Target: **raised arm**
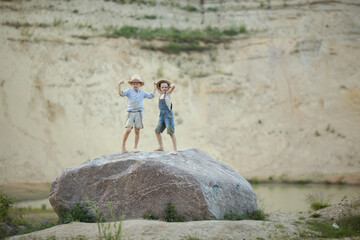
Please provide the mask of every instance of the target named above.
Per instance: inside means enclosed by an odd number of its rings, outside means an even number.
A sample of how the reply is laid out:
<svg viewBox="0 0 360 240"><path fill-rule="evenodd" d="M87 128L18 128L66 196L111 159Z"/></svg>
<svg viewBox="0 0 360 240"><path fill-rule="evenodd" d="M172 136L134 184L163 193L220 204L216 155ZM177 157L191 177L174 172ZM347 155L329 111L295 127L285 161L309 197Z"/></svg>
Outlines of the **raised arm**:
<svg viewBox="0 0 360 240"><path fill-rule="evenodd" d="M149 93L148 93L144 91L144 97L150 99L154 98L155 95L156 85L154 82L154 87L153 92Z"/></svg>
<svg viewBox="0 0 360 240"><path fill-rule="evenodd" d="M168 88L167 94L171 94L175 88L175 85L173 84L171 84L169 90Z"/></svg>
<svg viewBox="0 0 360 240"><path fill-rule="evenodd" d="M161 92L157 87L157 85L155 81L154 84L154 94L155 92L156 91L161 94Z"/></svg>
<svg viewBox="0 0 360 240"><path fill-rule="evenodd" d="M154 94L155 97L155 91L158 90L156 84L156 82L154 82L153 86L154 84L154 88L152 93Z"/></svg>
<svg viewBox="0 0 360 240"><path fill-rule="evenodd" d="M122 95L121 85L124 84L124 81L119 81L118 86L118 92L121 97Z"/></svg>

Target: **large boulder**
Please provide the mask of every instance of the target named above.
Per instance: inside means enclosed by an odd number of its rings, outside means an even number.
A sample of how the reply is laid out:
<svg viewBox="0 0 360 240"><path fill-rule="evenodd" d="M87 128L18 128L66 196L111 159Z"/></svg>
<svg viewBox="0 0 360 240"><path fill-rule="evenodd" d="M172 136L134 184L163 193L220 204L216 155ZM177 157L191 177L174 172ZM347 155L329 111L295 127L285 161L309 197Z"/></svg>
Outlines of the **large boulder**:
<svg viewBox="0 0 360 240"><path fill-rule="evenodd" d="M70 209L78 203L89 201L95 203L98 207L101 214L109 214L108 202L117 216L124 215L128 218L139 218L149 211L152 215L161 217L170 201L175 208L177 214L183 216L185 220L206 219L223 219L225 213L232 213L244 214L257 210L256 196L250 184L241 176L230 167L214 159L199 149L186 149L173 156L168 152L146 152L105 155L95 159L89 160L78 166L66 169L56 178L51 187L49 201L58 215L65 209Z"/></svg>

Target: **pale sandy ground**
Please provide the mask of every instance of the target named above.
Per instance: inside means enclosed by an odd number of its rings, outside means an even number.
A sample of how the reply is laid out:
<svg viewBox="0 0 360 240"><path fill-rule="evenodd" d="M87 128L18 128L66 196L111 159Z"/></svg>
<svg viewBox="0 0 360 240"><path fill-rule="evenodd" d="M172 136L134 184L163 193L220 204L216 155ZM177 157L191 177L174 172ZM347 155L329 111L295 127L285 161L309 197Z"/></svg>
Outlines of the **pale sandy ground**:
<svg viewBox="0 0 360 240"><path fill-rule="evenodd" d="M200 12L191 13L174 6L165 6L159 0L157 5L118 4L114 2L95 0L74 1L18 0L0 2L0 176L5 183L24 182L51 182L62 170L103 154L119 152L124 129L126 100L117 95L116 85L119 80L125 80L135 73L141 74L146 83L143 90L151 91L153 81L163 76L177 84L173 97L178 144L180 149L194 147L199 148L215 158L229 165L246 178L268 179L271 175L275 180L310 179L314 181L338 181L360 184L360 7L357 0L322 1L302 0L273 1L271 11L261 6L261 1L206 1L205 8L216 7L218 12L206 12L203 25ZM126 24L147 27L204 28L209 25L224 28L245 24L250 33L236 37L234 41L219 45L212 50L201 53L185 53L174 55L140 49L141 44L149 43L135 39L94 37L84 40L73 35L99 36L105 32L104 27L112 25L121 27ZM144 101L144 129L141 134L140 150L151 150L157 147L154 130L158 119L157 99ZM170 149L170 138L164 134L165 148ZM181 5L189 3L197 6L199 1L176 1ZM156 15L156 20L147 20L144 15ZM133 147L133 133L128 142L128 148Z"/></svg>
<svg viewBox="0 0 360 240"><path fill-rule="evenodd" d="M142 239L146 240L155 239L186 239L189 237L196 237L202 239L212 239L216 240L223 239L255 239L261 237L265 239L289 239L298 236L298 227L291 221L296 221L298 216L286 214L286 216L280 214L274 214L274 221L253 221L249 220L237 221L202 221L179 223L169 223L160 221L140 220L127 220L123 222L122 233L122 239ZM12 237L8 239L30 239L35 237L45 239L54 236L58 239L70 239L80 235L84 236L87 239L98 239L98 228L96 223L69 223L71 224L61 225L27 235Z"/></svg>
<svg viewBox="0 0 360 240"><path fill-rule="evenodd" d="M335 222L342 217L360 214L360 197L351 201L343 201L330 207L316 211L322 216L319 218L310 218L314 211L299 213L281 213L279 212L269 213L266 221L255 221L251 220L235 221L201 221L178 223L169 223L160 221L142 220L143 219L127 220L123 221L122 230L122 239L132 239L136 240L141 239L147 240L148 239L187 239L190 237L211 240L246 239L250 240L255 239L314 239L314 233L307 228L305 222L308 221L318 221L331 220L331 222ZM71 223L62 225L25 235L12 237L8 239L55 239L74 239L80 235L88 239L98 239L98 228L96 223ZM355 237L353 239L360 239Z"/></svg>

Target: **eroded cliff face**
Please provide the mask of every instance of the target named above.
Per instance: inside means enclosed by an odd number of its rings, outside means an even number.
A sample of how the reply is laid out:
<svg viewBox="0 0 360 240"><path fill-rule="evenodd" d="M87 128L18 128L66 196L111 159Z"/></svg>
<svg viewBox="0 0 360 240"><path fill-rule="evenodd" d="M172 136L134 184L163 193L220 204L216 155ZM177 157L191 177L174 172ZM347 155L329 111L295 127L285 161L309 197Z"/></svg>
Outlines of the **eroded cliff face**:
<svg viewBox="0 0 360 240"><path fill-rule="evenodd" d="M122 4L97 0L77 1L0 1L0 113L0 174L6 182L51 182L62 169L101 155L120 151L126 112L126 99L119 97L116 89L117 81L128 80L132 74L140 74L145 82L143 90L150 92L154 81L161 77L167 78L177 85L172 97L175 114L176 132L179 148L197 147L232 167L246 178L303 179L339 181L360 184L360 5L356 0L322 1L270 1L270 10L266 1L205 1L205 13L184 11L182 7L189 1L178 1L173 5L162 2L147 4ZM213 45L210 51L175 54L141 49L142 44L159 44L158 40L149 42L136 39L103 37L104 28L111 25L120 27L126 25L142 27L175 27L181 29L215 27L223 28L245 25L249 33L236 36L232 41ZM145 129L141 131L140 150L151 150L157 147L154 131L158 119L157 98L144 101L144 121ZM166 133L163 137L166 149L170 150L172 144ZM134 140L132 134L126 143L129 150ZM198 1L188 2L198 7ZM146 16L157 16L153 20Z"/></svg>

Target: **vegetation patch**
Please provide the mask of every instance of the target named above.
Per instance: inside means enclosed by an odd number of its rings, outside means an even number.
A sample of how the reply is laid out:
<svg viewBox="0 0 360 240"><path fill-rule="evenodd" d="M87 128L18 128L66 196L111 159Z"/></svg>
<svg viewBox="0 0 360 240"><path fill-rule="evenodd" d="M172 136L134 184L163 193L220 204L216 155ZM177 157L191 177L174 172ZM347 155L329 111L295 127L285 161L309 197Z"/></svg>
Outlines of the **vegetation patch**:
<svg viewBox="0 0 360 240"><path fill-rule="evenodd" d="M152 211L148 211L144 214L143 218L149 220L157 220L158 218L158 217L153 215L151 212Z"/></svg>
<svg viewBox="0 0 360 240"><path fill-rule="evenodd" d="M19 22L20 21L12 22L7 21L3 23L2 24L2 25L7 26L13 27L17 29L23 27L21 28L38 27L44 28L49 27L51 26L49 24L41 23L34 23L32 24L27 22L23 23Z"/></svg>
<svg viewBox="0 0 360 240"><path fill-rule="evenodd" d="M59 211L59 223L62 224L79 221L77 222L96 222L96 216L91 212L92 208L90 203L88 202L84 202L86 203L78 203L70 209L66 209L64 208Z"/></svg>
<svg viewBox="0 0 360 240"><path fill-rule="evenodd" d="M307 222L309 229L316 233L313 234L314 237L329 238L334 238L353 237L360 236L360 216L352 216L350 217L341 219L336 221L336 223L334 222L325 222L311 221Z"/></svg>
<svg viewBox="0 0 360 240"><path fill-rule="evenodd" d="M165 212L163 216L163 219L168 222L184 222L185 220L183 216L177 214L175 208L172 204L173 203L169 202L166 209L165 208Z"/></svg>
<svg viewBox="0 0 360 240"><path fill-rule="evenodd" d="M316 210L317 210L330 206L330 196L326 196L321 193L310 193L306 195L306 202L310 204L311 209Z"/></svg>
<svg viewBox="0 0 360 240"><path fill-rule="evenodd" d="M185 52L194 52L192 51L198 52L202 52L208 50L212 49L211 48L210 46L202 46L198 43L193 43L187 44L189 43L182 43L170 42L166 44L161 46L156 46L152 44L142 44L140 48L150 50L156 51L160 51L166 53L173 54L177 54L184 51Z"/></svg>
<svg viewBox="0 0 360 240"><path fill-rule="evenodd" d="M162 217L162 219L168 222L184 222L185 220L186 219L182 216L177 214L177 213L174 206L171 202L168 202L167 207L164 211L164 213ZM160 218L156 216L155 216L150 212L152 211L147 211L143 216L144 219L153 220L157 220Z"/></svg>
<svg viewBox="0 0 360 240"><path fill-rule="evenodd" d="M150 1L142 0L105 0L105 2L106 2L110 1L115 2L119 4L132 4L145 5L156 6L156 0L148 0Z"/></svg>
<svg viewBox="0 0 360 240"><path fill-rule="evenodd" d="M11 197L4 193L5 192L0 191L0 222L10 222L11 219L9 213L10 209L13 205L14 201L14 198Z"/></svg>
<svg viewBox="0 0 360 240"><path fill-rule="evenodd" d="M96 217L96 220L98 228L99 239L114 240L121 240L122 226L122 222L125 217L126 216L122 215L117 219L113 211L111 203L108 203L109 211L110 209L110 214L107 216L100 214L98 207L94 204L94 209ZM111 222L106 222L107 219L111 219Z"/></svg>
<svg viewBox="0 0 360 240"><path fill-rule="evenodd" d="M194 72L189 75L193 78L201 78L209 76L211 74L208 72Z"/></svg>
<svg viewBox="0 0 360 240"><path fill-rule="evenodd" d="M260 209L257 210L252 212L246 212L246 214L241 214L234 212L226 212L224 216L224 220L246 220L244 219L253 220L264 220L266 219L266 215L264 211Z"/></svg>
<svg viewBox="0 0 360 240"><path fill-rule="evenodd" d="M197 12L198 10L196 7L188 4L188 5L183 6L185 7L181 7L183 10L191 12Z"/></svg>
<svg viewBox="0 0 360 240"><path fill-rule="evenodd" d="M146 15L145 14L144 19L147 19L152 20L157 19L157 16L155 15Z"/></svg>
<svg viewBox="0 0 360 240"><path fill-rule="evenodd" d="M150 40L157 39L166 41L181 42L185 42L189 43L196 42L200 41L210 43L218 43L230 40L229 38L237 35L241 33L247 33L246 27L242 26L237 28L233 27L227 29L221 30L219 28L215 27L208 26L205 30L195 29L185 29L181 30L173 27L169 28L143 28L132 26L126 25L122 27L112 26L113 25L105 27L105 36L111 38L124 37L131 38L135 38L145 40Z"/></svg>
<svg viewBox="0 0 360 240"><path fill-rule="evenodd" d="M310 216L310 217L315 218L317 218L321 217L321 214L315 213Z"/></svg>
<svg viewBox="0 0 360 240"><path fill-rule="evenodd" d="M301 180L296 180L292 183L303 185L305 185L313 182L311 181L313 180L307 179L299 179Z"/></svg>
<svg viewBox="0 0 360 240"><path fill-rule="evenodd" d="M10 196L6 193L1 190L0 191L0 239L16 234L23 234L35 231L54 226L56 223L50 220L42 221L38 222L38 221L34 219L29 220L24 216L27 214L32 214L53 213L53 211L44 209L33 209L29 208L27 209L17 208L13 208L13 204L16 200L15 198Z"/></svg>
<svg viewBox="0 0 360 240"><path fill-rule="evenodd" d="M64 20L63 22L62 18L58 18L54 17L53 22L53 26L56 27L60 26L64 24Z"/></svg>
<svg viewBox="0 0 360 240"><path fill-rule="evenodd" d="M158 40L168 42L165 44L160 46L156 46L152 44L144 44L140 46L144 49L153 50L176 54L183 51L187 52L190 51L196 51L201 52L212 48L207 44L216 44L231 41L234 36L247 32L245 25L238 27L232 27L222 30L216 27L209 26L203 30L199 29L178 29L173 27L169 28L149 28L151 27L144 28L126 25L121 27L113 26L106 26L104 36L110 38L116 38L121 37L132 38L149 41L152 40Z"/></svg>

